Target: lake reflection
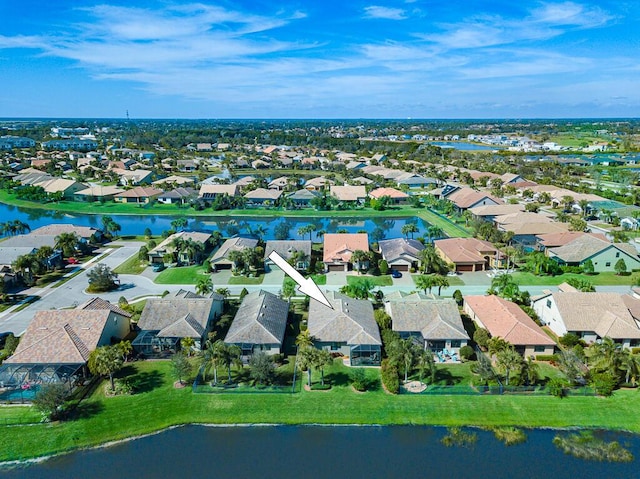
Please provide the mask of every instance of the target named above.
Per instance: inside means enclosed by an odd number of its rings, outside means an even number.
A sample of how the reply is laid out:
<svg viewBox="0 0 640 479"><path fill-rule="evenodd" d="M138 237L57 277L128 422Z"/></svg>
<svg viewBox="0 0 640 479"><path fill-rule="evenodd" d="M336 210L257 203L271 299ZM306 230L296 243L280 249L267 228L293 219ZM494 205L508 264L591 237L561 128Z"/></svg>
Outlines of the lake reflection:
<svg viewBox="0 0 640 479"><path fill-rule="evenodd" d="M638 477L636 461L629 463L588 462L565 455L551 444L556 432L551 430L530 430L524 443L509 447L496 440L491 432L474 430L479 440L470 447L444 447L439 440L448 432L444 428L428 427L332 427L302 426L213 428L198 426L187 426L104 449L79 452L53 459L41 464L6 472L6 478L73 478L96 477L109 479L178 477L183 478L323 478L345 477L352 478L432 478L445 479L551 478L555 479L628 478ZM640 452L640 438L635 435L603 433L609 440L617 439L637 457Z"/></svg>

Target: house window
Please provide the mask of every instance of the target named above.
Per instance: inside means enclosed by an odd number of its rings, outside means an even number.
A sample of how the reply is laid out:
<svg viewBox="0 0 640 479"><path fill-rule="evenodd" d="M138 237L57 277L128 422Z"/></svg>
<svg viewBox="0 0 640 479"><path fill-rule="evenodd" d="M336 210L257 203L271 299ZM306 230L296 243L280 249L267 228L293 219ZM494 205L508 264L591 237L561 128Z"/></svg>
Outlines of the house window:
<svg viewBox="0 0 640 479"><path fill-rule="evenodd" d="M546 348L545 347L545 346L536 345L535 347L534 345L534 352L537 353L544 353Z"/></svg>
<svg viewBox="0 0 640 479"><path fill-rule="evenodd" d="M461 344L461 340L451 340L451 348L460 348Z"/></svg>
<svg viewBox="0 0 640 479"><path fill-rule="evenodd" d="M551 300L548 299L546 302L546 307L550 309L551 307Z"/></svg>
<svg viewBox="0 0 640 479"><path fill-rule="evenodd" d="M610 267L611 266L611 262L606 262L605 267Z"/></svg>
<svg viewBox="0 0 640 479"><path fill-rule="evenodd" d="M336 351L340 349L339 344L340 343L333 342L335 343L331 343L331 347L329 348L333 351Z"/></svg>

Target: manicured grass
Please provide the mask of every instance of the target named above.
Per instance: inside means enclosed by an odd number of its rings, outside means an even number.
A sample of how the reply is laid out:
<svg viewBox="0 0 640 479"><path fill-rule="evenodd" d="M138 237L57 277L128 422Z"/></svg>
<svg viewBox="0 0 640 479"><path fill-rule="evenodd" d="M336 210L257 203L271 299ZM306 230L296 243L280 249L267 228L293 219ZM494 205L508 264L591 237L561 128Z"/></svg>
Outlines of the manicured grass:
<svg viewBox="0 0 640 479"><path fill-rule="evenodd" d="M195 266L175 267L170 267L161 272L154 281L158 284L196 284L199 279L205 276L204 267L200 265L193 265Z"/></svg>
<svg viewBox="0 0 640 479"><path fill-rule="evenodd" d="M370 282L375 286L389 286L393 285L392 277L388 275L380 276L368 276L370 275L353 276L349 275L351 276L347 276L347 283L350 285L354 285L362 282L366 280Z"/></svg>
<svg viewBox="0 0 640 479"><path fill-rule="evenodd" d="M322 274L314 274L316 275L311 275L311 277L317 285L326 285L326 275Z"/></svg>
<svg viewBox="0 0 640 479"><path fill-rule="evenodd" d="M0 461L46 455L153 432L170 426L188 423L243 424L267 423L294 424L384 424L465 426L572 427L597 427L640 432L640 416L636 413L640 405L640 394L636 391L617 391L609 398L574 396L561 400L550 396L484 395L389 395L382 391L377 381L365 394L354 393L349 385L349 369L337 365L325 370L326 380L333 386L329 392L302 391L295 394L193 394L190 387L174 389L170 361L135 362L128 366L130 380L142 386L142 391L132 396L104 398L102 387L98 387L79 407L76 419L64 423L4 428L0 437ZM3 418L16 413L14 408L0 408L0 425ZM367 368L367 375L375 381L379 370ZM314 383L320 378L314 375Z"/></svg>
<svg viewBox="0 0 640 479"><path fill-rule="evenodd" d="M619 276L612 272L604 272L592 275L568 273L555 276L536 276L528 272L514 272L513 277L517 284L523 286L542 286L547 285L551 286L558 285L566 281L570 278L576 278L581 280L585 280L591 283L595 286L613 285L630 286L632 275L623 276Z"/></svg>
<svg viewBox="0 0 640 479"><path fill-rule="evenodd" d="M229 280L228 284L237 285L255 285L262 284L264 278L264 274L261 274L257 277L248 277L240 275L241 276L231 276Z"/></svg>
<svg viewBox="0 0 640 479"><path fill-rule="evenodd" d="M464 282L460 277L456 276L446 276L447 279L449 283L450 287L457 286L462 286L466 284ZM411 276L415 285L416 278L421 275L419 274L412 274ZM434 286L432 290L432 291L437 290L437 286ZM443 287L442 291L443 292L447 289Z"/></svg>
<svg viewBox="0 0 640 479"><path fill-rule="evenodd" d="M145 258L144 260L140 260L137 254L132 256L114 269L114 272L118 274L139 274L143 272L148 266L148 260Z"/></svg>
<svg viewBox="0 0 640 479"><path fill-rule="evenodd" d="M456 224L448 218L441 215L429 209L413 209L414 215L426 221L432 225L440 227L448 237L472 237L471 233L461 225Z"/></svg>

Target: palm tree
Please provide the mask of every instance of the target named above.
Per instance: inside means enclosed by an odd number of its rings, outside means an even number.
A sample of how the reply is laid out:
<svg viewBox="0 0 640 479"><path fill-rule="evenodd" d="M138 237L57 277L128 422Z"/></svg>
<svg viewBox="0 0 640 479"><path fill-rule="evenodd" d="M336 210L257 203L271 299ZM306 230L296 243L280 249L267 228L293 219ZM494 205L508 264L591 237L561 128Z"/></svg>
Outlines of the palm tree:
<svg viewBox="0 0 640 479"><path fill-rule="evenodd" d="M206 381L206 375L209 370L213 368L214 376L214 385L217 385L217 369L222 363L223 351L226 347L225 343L221 340L214 342L207 340L205 344L205 349L200 352L200 361L203 379Z"/></svg>
<svg viewBox="0 0 640 479"><path fill-rule="evenodd" d="M195 287L196 293L204 296L210 294L213 290L213 283L210 275L206 275L206 276L199 278L197 282Z"/></svg>
<svg viewBox="0 0 640 479"><path fill-rule="evenodd" d="M233 264L234 269L238 270L242 270L244 266L242 251L238 250L233 250L228 253L227 257Z"/></svg>
<svg viewBox="0 0 640 479"><path fill-rule="evenodd" d="M55 237L55 248L62 251L63 255L68 257L73 255L79 242L79 239L75 232L73 233L64 232Z"/></svg>
<svg viewBox="0 0 640 479"><path fill-rule="evenodd" d="M404 370L404 381L408 382L408 374L415 362L417 355L417 350L416 345L410 337L406 339L402 339L394 343L390 356L394 362L396 362L403 366Z"/></svg>
<svg viewBox="0 0 640 479"><path fill-rule="evenodd" d="M427 294L427 290L431 292L432 287L436 286L435 279L433 275L419 275L414 277L415 283L418 288L424 290L424 294Z"/></svg>
<svg viewBox="0 0 640 479"><path fill-rule="evenodd" d="M429 240L431 243L434 239L438 239L443 237L444 235L444 231L438 226L432 225L427 228L427 233Z"/></svg>
<svg viewBox="0 0 640 479"><path fill-rule="evenodd" d="M298 349L303 349L313 347L313 338L310 333L308 329L307 330L301 331L296 338L295 343Z"/></svg>
<svg viewBox="0 0 640 479"><path fill-rule="evenodd" d="M362 250L355 250L352 254L351 261L355 268L357 269L358 273L362 273L363 268L370 260L370 253Z"/></svg>
<svg viewBox="0 0 640 479"><path fill-rule="evenodd" d="M421 266L422 271L426 273L439 272L443 272L449 269L444 262L444 260L440 257L432 244L427 244L423 250L419 253Z"/></svg>
<svg viewBox="0 0 640 479"><path fill-rule="evenodd" d="M228 383L232 383L231 370L232 366L242 366L242 359L241 361L242 352L241 348L235 344L230 344L228 345L223 342L219 340L225 347L220 346L221 362L227 368L228 374Z"/></svg>
<svg viewBox="0 0 640 479"><path fill-rule="evenodd" d="M34 275L39 265L39 262L35 256L36 255L27 254L29 255L24 255L18 256L12 265L13 269L20 272L20 274L26 284L32 284Z"/></svg>
<svg viewBox="0 0 640 479"><path fill-rule="evenodd" d="M264 226L260 224L251 229L251 235L256 237L259 241L263 241L262 240L266 234L267 230Z"/></svg>
<svg viewBox="0 0 640 479"><path fill-rule="evenodd" d="M115 390L114 377L115 372L122 368L123 362L122 354L116 344L115 346L103 346L96 349L89 355L88 366L90 371L94 374L109 377L112 391Z"/></svg>
<svg viewBox="0 0 640 479"><path fill-rule="evenodd" d="M180 341L181 350L186 351L187 356L191 356L195 342L194 338L188 337L183 337Z"/></svg>
<svg viewBox="0 0 640 479"><path fill-rule="evenodd" d="M430 383L433 383L435 379L437 372L433 355L432 351L429 349L420 349L416 355L416 365L418 368L420 375L420 383L427 372L428 374Z"/></svg>
<svg viewBox="0 0 640 479"><path fill-rule="evenodd" d="M317 231L316 234L317 239L322 240L323 236L326 234L326 230L322 229L321 229Z"/></svg>
<svg viewBox="0 0 640 479"><path fill-rule="evenodd" d="M316 359L319 354L319 350L312 347L306 347L299 350L298 354L300 362L300 367L307 370L308 380L308 386L311 387L312 382L312 368L317 364L318 360Z"/></svg>
<svg viewBox="0 0 640 479"><path fill-rule="evenodd" d="M590 209L589 201L585 199L583 199L578 201L578 205L580 206L582 213L582 217L586 219L588 212Z"/></svg>
<svg viewBox="0 0 640 479"><path fill-rule="evenodd" d="M624 350L621 357L619 369L625 374L625 383L629 384L630 383L635 386L637 382L637 379L640 374L640 355L634 354L628 350Z"/></svg>
<svg viewBox="0 0 640 479"><path fill-rule="evenodd" d="M539 365L534 361L532 356L529 356L521 365L521 369L527 385L534 385L539 378Z"/></svg>
<svg viewBox="0 0 640 479"><path fill-rule="evenodd" d="M317 351L314 358L315 362L314 366L321 371L321 385L324 386L324 368L333 364L333 358L328 350L322 349Z"/></svg>
<svg viewBox="0 0 640 479"><path fill-rule="evenodd" d="M408 223L404 225L403 225L401 229L402 234L404 234L406 238L407 240L410 233L413 240L413 235L419 231L416 225L412 223Z"/></svg>
<svg viewBox="0 0 640 479"><path fill-rule="evenodd" d="M498 367L504 369L505 373L505 383L507 386L509 385L510 373L515 370L520 368L523 361L522 356L511 346L504 349L497 353L496 358L496 363Z"/></svg>
<svg viewBox="0 0 640 479"><path fill-rule="evenodd" d="M434 286L438 286L438 296L442 295L441 294L441 290L444 286L444 288L448 288L450 285L448 278L442 275L436 274L434 277Z"/></svg>

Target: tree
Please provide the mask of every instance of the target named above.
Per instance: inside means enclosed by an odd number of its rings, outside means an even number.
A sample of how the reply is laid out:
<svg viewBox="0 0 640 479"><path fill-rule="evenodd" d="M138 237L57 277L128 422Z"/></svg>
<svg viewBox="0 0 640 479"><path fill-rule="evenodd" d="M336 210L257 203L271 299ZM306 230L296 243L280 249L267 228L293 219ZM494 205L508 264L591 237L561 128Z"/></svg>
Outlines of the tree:
<svg viewBox="0 0 640 479"><path fill-rule="evenodd" d="M583 263L582 267L583 273L588 274L594 274L595 272L595 268L593 263L591 259L589 259Z"/></svg>
<svg viewBox="0 0 640 479"><path fill-rule="evenodd" d="M102 219L103 230L106 236L113 236L113 234L118 232L121 230L121 226L113 220L112 216L103 216Z"/></svg>
<svg viewBox="0 0 640 479"><path fill-rule="evenodd" d="M300 332L296 338L295 343L299 350L313 347L313 338L310 333L308 329Z"/></svg>
<svg viewBox="0 0 640 479"><path fill-rule="evenodd" d="M389 268L388 264L386 260L383 259L379 261L378 266L381 275L385 275L388 274Z"/></svg>
<svg viewBox="0 0 640 479"><path fill-rule="evenodd" d="M43 385L36 394L32 402L33 406L43 414L49 420L56 420L60 418L64 412L64 407L68 393L67 387L63 384L57 383Z"/></svg>
<svg viewBox="0 0 640 479"><path fill-rule="evenodd" d="M211 276L207 275L202 277L198 278L195 289L196 293L204 296L210 294L213 290L213 282Z"/></svg>
<svg viewBox="0 0 640 479"><path fill-rule="evenodd" d="M476 344L485 350L487 349L489 344L490 336L487 330L483 328L477 328L473 335L473 339Z"/></svg>
<svg viewBox="0 0 640 479"><path fill-rule="evenodd" d="M367 299L371 296L374 285L368 278L364 278L354 283L345 285L346 286L341 287L339 291L344 294L355 299Z"/></svg>
<svg viewBox="0 0 640 479"><path fill-rule="evenodd" d="M438 273L446 273L449 269L442 258L437 253L433 244L427 244L423 250L419 253L422 271L428 274L433 272Z"/></svg>
<svg viewBox="0 0 640 479"><path fill-rule="evenodd" d="M242 359L241 361L242 352L241 348L237 345L233 344L226 345L223 341L224 348L219 345L221 356L221 363L227 368L228 376L228 382L232 384L231 372L231 368L234 366L242 367Z"/></svg>
<svg viewBox="0 0 640 479"><path fill-rule="evenodd" d="M298 228L297 232L299 236L303 236L304 238L304 235L309 234L309 238L311 242L312 238L312 234L316 231L316 225L312 224L308 224L304 226L299 228Z"/></svg>
<svg viewBox="0 0 640 479"><path fill-rule="evenodd" d="M127 362L127 357L131 354L133 350L133 345L132 347L131 341L127 340L119 342L115 345L118 349L119 353L122 355L123 361L123 362Z"/></svg>
<svg viewBox="0 0 640 479"><path fill-rule="evenodd" d="M424 291L424 294L427 294L427 290L431 292L432 287L436 286L436 280L434 275L426 275L422 274L424 275L419 275L414 277L414 279L416 286Z"/></svg>
<svg viewBox="0 0 640 479"><path fill-rule="evenodd" d="M376 309L374 312L374 318L378 326L382 330L391 328L391 318L384 309Z"/></svg>
<svg viewBox="0 0 640 479"><path fill-rule="evenodd" d="M171 361L173 373L176 378L181 385L184 384L183 378L189 375L192 370L192 366L189 360L182 350L173 355L173 357Z"/></svg>
<svg viewBox="0 0 640 479"><path fill-rule="evenodd" d="M390 350L387 351L388 355L392 362L403 367L404 371L404 377L405 383L408 379L408 374L415 362L418 353L417 346L411 338L401 339L393 342L390 346Z"/></svg>
<svg viewBox="0 0 640 479"><path fill-rule="evenodd" d="M509 384L511 372L521 369L521 367L523 360L522 356L518 353L512 345L509 345L496 354L496 365L505 371L505 383L508 387ZM499 339L498 337L493 339Z"/></svg>
<svg viewBox="0 0 640 479"><path fill-rule="evenodd" d="M314 367L316 363L316 357L318 353L318 350L312 347L305 347L303 348L299 348L298 352L298 356L300 364L301 369L307 370L308 380L308 384L309 388L311 387L312 371L312 367Z"/></svg>
<svg viewBox="0 0 640 479"><path fill-rule="evenodd" d="M637 380L640 375L640 355L634 354L626 348L622 353L622 357L620 359L620 363L619 367L624 375L624 381L626 384L630 384L634 386L637 384Z"/></svg>
<svg viewBox="0 0 640 479"><path fill-rule="evenodd" d="M436 274L434 277L434 286L438 286L438 297L439 295L440 297L442 288L448 288L450 285L448 278L442 275Z"/></svg>
<svg viewBox="0 0 640 479"><path fill-rule="evenodd" d="M152 235L152 233L151 229L147 227L146 229L145 227L144 233L143 233L146 239L151 239Z"/></svg>
<svg viewBox="0 0 640 479"><path fill-rule="evenodd" d="M463 304L463 300L464 302L463 296L460 290L458 289L454 291L452 296L453 298L456 302L459 307L461 307Z"/></svg>
<svg viewBox="0 0 640 479"><path fill-rule="evenodd" d="M101 376L108 376L110 381L111 389L113 392L115 389L114 378L114 374L122 368L124 362L120 351L117 346L103 346L97 348L89 355L88 366L91 373Z"/></svg>
<svg viewBox="0 0 640 479"><path fill-rule="evenodd" d="M481 353L477 353L477 360L471 367L471 371L475 374L479 375L481 380L486 384L497 376L494 370L490 360L485 354Z"/></svg>
<svg viewBox="0 0 640 479"><path fill-rule="evenodd" d="M409 235L410 233L412 238L414 237L414 233L416 233L419 231L417 227L414 223L407 223L401 227L401 233L405 235L406 239L408 239Z"/></svg>
<svg viewBox="0 0 640 479"><path fill-rule="evenodd" d="M108 266L102 263L100 263L90 269L87 275L89 285L88 292L104 292L112 290L117 287L116 280L118 275L111 270Z"/></svg>
<svg viewBox="0 0 640 479"><path fill-rule="evenodd" d="M569 225L570 223L569 230L571 231L584 232L587 228L588 224L587 223L584 219L571 217L569 220Z"/></svg>
<svg viewBox="0 0 640 479"><path fill-rule="evenodd" d="M429 378L429 382L432 383L435 381L437 370L433 356L432 350L426 350L421 348L416 351L416 358L415 362L417 367L419 371L419 379L422 383L423 377L427 376Z"/></svg>
<svg viewBox="0 0 640 479"><path fill-rule="evenodd" d="M274 378L275 370L272 358L262 351L253 354L249 362L250 370L250 376L253 380L254 384L263 385L268 385L272 383Z"/></svg>
<svg viewBox="0 0 640 479"><path fill-rule="evenodd" d="M360 250L356 250L352 253L351 260L352 264L355 266L359 273L363 273L361 271L367 267L370 260L370 253L366 251Z"/></svg>
<svg viewBox="0 0 640 479"><path fill-rule="evenodd" d="M521 373L524 379L526 384L530 386L535 384L539 378L539 365L534 361L532 356L530 356L520 364L521 369Z"/></svg>
<svg viewBox="0 0 640 479"><path fill-rule="evenodd" d="M591 282L575 277L571 277L566 280L567 284L571 285L579 291L584 292L595 292L595 288Z"/></svg>
<svg viewBox="0 0 640 479"><path fill-rule="evenodd" d="M171 221L171 228L174 230L178 231L182 231L188 226L188 222L187 218L183 217L181 217L175 219Z"/></svg>
<svg viewBox="0 0 640 479"><path fill-rule="evenodd" d="M333 358L328 350L322 349L317 351L314 358L314 366L321 371L321 385L324 386L324 371L325 367L331 365L333 362Z"/></svg>
<svg viewBox="0 0 640 479"><path fill-rule="evenodd" d="M63 255L67 257L74 255L79 242L79 239L75 232L72 233L64 232L55 237L55 243L54 247L62 251Z"/></svg>
<svg viewBox="0 0 640 479"><path fill-rule="evenodd" d="M226 346L222 340L218 340L213 343L209 340L205 344L205 349L200 354L200 363L202 370L203 380L206 380L206 376L209 370L213 369L214 375L214 385L218 384L217 375L217 370L218 366L222 365L222 360Z"/></svg>
<svg viewBox="0 0 640 479"><path fill-rule="evenodd" d="M291 297L295 295L296 289L296 283L290 277L285 277L282 288L282 297L289 302Z"/></svg>
<svg viewBox="0 0 640 479"><path fill-rule="evenodd" d="M627 266L623 258L621 258L614 264L614 269L616 273L616 275L622 275L627 272Z"/></svg>
<svg viewBox="0 0 640 479"><path fill-rule="evenodd" d="M194 338L188 337L183 337L180 341L181 350L188 356L191 356L192 354L193 349L195 345L195 342Z"/></svg>

